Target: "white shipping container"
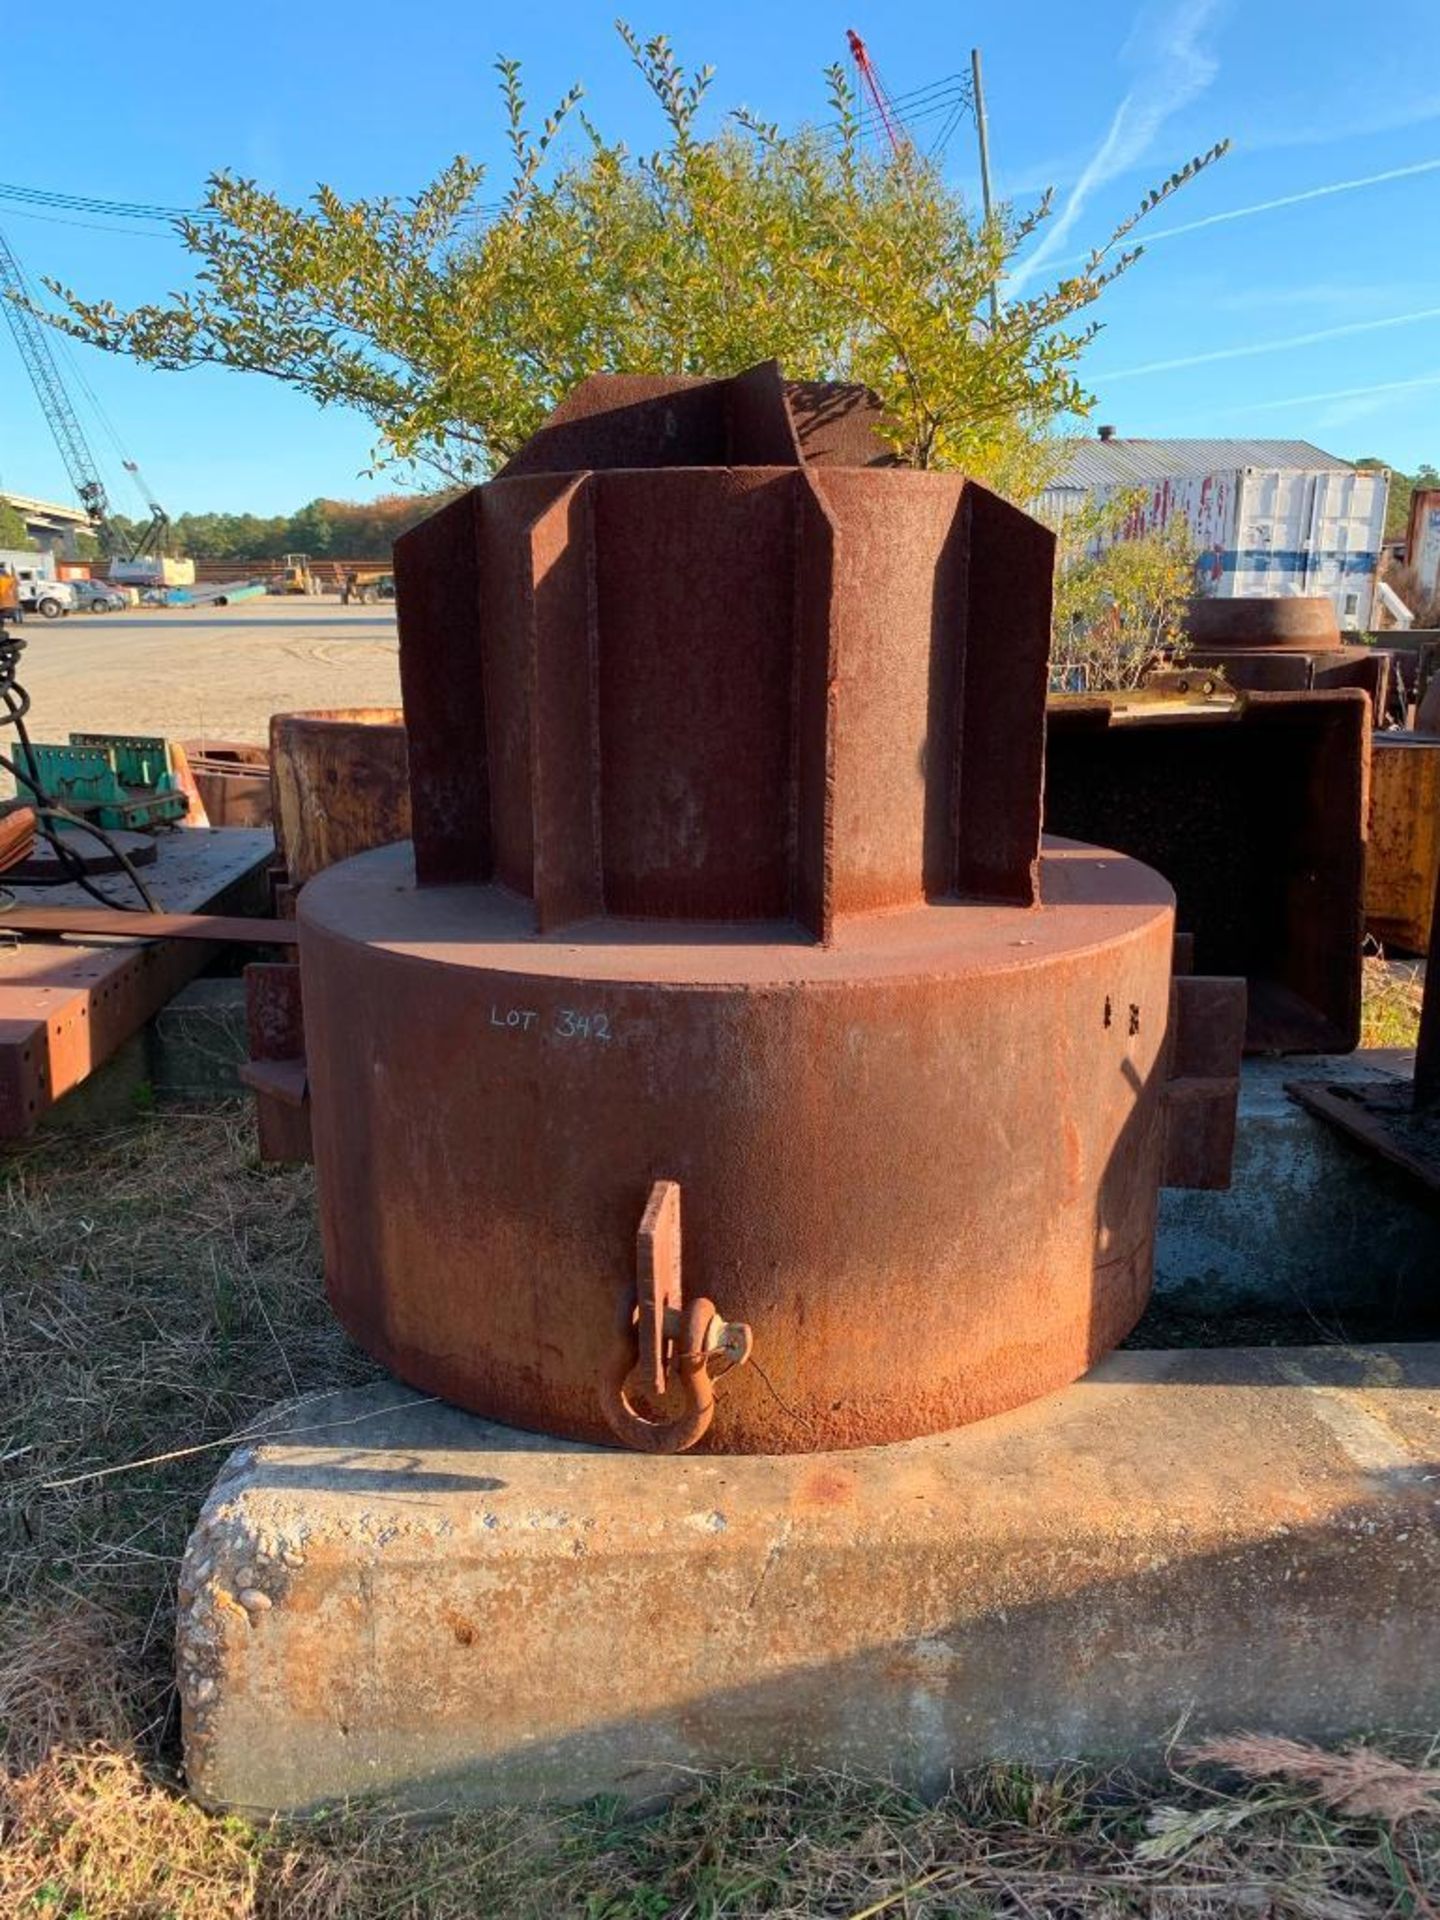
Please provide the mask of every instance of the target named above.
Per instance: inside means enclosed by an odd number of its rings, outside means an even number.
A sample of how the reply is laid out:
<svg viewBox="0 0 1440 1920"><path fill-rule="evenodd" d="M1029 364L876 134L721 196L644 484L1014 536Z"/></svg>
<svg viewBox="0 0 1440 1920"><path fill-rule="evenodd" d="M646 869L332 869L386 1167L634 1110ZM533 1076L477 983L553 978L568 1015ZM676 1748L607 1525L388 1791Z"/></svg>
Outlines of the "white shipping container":
<svg viewBox="0 0 1440 1920"><path fill-rule="evenodd" d="M9 566L12 571L31 570L41 577L49 579L57 578L54 553L44 550L0 550L0 563Z"/></svg>
<svg viewBox="0 0 1440 1920"><path fill-rule="evenodd" d="M1432 595L1440 590L1440 489L1417 489L1412 496L1407 553L1408 564L1418 575L1424 588Z"/></svg>
<svg viewBox="0 0 1440 1920"><path fill-rule="evenodd" d="M1311 595L1330 598L1341 629L1364 629L1370 625L1384 528L1389 479L1387 473L1338 465L1322 469L1247 466L1153 479L1051 487L1040 499L1041 512L1054 521L1083 498L1105 500L1130 491L1143 495L1142 503L1119 537L1132 537L1162 528L1178 513L1188 522L1197 547L1197 590L1223 597Z"/></svg>

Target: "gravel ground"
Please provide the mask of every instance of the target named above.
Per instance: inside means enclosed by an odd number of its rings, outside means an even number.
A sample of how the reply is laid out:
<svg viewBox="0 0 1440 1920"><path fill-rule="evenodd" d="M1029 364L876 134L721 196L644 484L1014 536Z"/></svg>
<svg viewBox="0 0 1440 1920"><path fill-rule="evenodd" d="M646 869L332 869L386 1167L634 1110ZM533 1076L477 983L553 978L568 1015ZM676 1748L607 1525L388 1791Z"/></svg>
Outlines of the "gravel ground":
<svg viewBox="0 0 1440 1920"><path fill-rule="evenodd" d="M140 732L187 740L206 738L264 742L271 712L294 709L400 704L394 605L346 609L330 598L260 600L226 608L138 609L107 615L73 615L54 622L31 617L20 630L27 644L19 675L31 698L30 731L38 741L64 741L70 731Z"/></svg>

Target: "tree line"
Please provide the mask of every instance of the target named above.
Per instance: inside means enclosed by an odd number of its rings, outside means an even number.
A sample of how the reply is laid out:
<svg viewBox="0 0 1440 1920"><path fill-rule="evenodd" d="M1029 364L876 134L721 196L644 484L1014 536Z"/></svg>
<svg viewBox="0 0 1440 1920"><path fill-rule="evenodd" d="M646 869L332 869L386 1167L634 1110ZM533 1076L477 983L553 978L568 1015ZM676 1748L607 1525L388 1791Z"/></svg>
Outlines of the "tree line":
<svg viewBox="0 0 1440 1920"><path fill-rule="evenodd" d="M366 503L317 497L290 515L263 516L249 513L182 513L171 522L165 550L179 556L217 560L260 561L277 559L289 552L304 552L311 557L342 560L387 557L396 538L443 505L448 493L391 494ZM145 523L114 516L114 526L127 537L139 538Z"/></svg>
<svg viewBox="0 0 1440 1920"><path fill-rule="evenodd" d="M1413 476L1392 467L1384 535L1386 541L1401 540L1407 535L1412 496L1415 490L1440 487L1440 474L1432 464L1425 462ZM1356 460L1355 465L1362 469L1375 469L1390 465L1376 456L1365 456Z"/></svg>

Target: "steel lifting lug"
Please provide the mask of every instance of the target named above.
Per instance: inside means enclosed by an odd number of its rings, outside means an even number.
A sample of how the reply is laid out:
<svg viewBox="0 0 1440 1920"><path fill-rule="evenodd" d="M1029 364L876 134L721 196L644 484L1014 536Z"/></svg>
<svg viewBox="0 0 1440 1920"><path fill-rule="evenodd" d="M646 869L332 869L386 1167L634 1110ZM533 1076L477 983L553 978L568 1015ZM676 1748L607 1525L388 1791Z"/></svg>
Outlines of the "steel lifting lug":
<svg viewBox="0 0 1440 1920"><path fill-rule="evenodd" d="M606 1420L624 1446L653 1453L679 1453L693 1446L704 1436L713 1418L715 1382L709 1371L710 1359L718 1355L737 1367L749 1358L754 1340L748 1324L725 1322L711 1300L700 1296L685 1302L682 1296L680 1190L678 1182L660 1179L653 1184L637 1235L635 1280L622 1289L617 1304L615 1344L601 1378L601 1401ZM630 1377L638 1367L644 1370L647 1386L657 1399L664 1396L672 1373L677 1377L686 1402L685 1410L672 1420L653 1420L636 1411L626 1392Z"/></svg>

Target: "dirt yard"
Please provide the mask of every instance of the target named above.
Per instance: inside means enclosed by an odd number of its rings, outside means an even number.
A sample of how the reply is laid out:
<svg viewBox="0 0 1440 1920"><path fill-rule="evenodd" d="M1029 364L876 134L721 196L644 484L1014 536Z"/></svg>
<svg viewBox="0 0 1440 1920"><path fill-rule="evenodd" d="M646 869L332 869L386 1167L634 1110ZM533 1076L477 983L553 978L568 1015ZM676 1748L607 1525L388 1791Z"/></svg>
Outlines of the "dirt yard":
<svg viewBox="0 0 1440 1920"><path fill-rule="evenodd" d="M141 732L181 739L266 741L270 713L288 709L399 704L398 651L393 605L346 609L333 598L260 600L226 608L138 609L104 616L74 615L53 622L31 617L20 630L26 642L19 678L32 697L30 728L36 741L64 741L70 731Z"/></svg>

